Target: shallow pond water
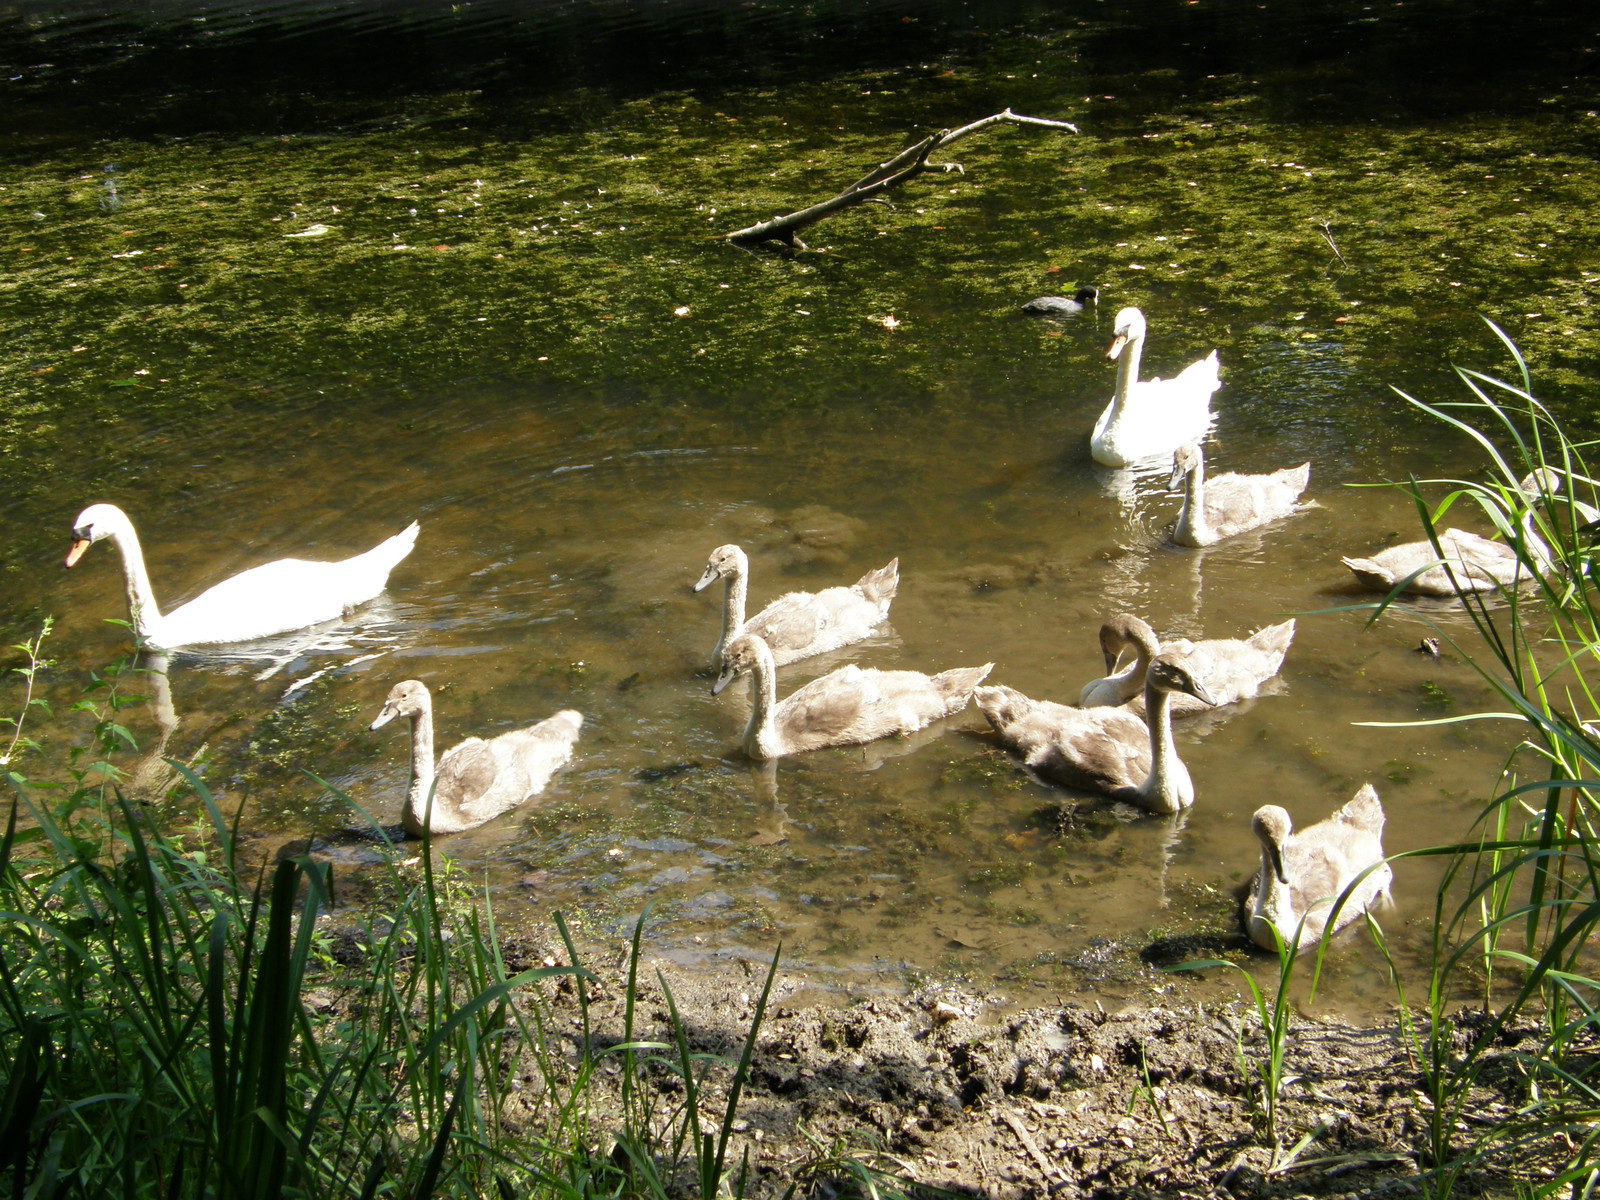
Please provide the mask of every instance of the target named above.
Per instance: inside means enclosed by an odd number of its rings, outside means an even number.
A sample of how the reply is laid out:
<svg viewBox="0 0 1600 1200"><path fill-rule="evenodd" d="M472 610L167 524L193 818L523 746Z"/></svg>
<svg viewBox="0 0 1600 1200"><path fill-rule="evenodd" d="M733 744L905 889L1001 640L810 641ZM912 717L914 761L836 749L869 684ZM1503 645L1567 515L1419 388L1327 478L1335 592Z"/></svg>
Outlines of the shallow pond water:
<svg viewBox="0 0 1600 1200"><path fill-rule="evenodd" d="M1358 600L1338 559L1417 534L1405 497L1349 484L1482 472L1474 447L1392 393L1461 399L1452 359L1504 375L1514 369L1480 315L1515 335L1548 402L1582 431L1595 372L1594 97L1593 74L1506 75L1497 105L1460 101L1445 77L1421 100L1398 84L1423 25L1396 28L1387 86L1356 88L1344 44L1300 62L1237 62L1242 42L1170 45L1134 62L1117 39L1150 23L1141 8L983 23L956 7L905 6L888 15L931 24L912 58L862 34L852 60L828 67L825 50L757 67L731 51L721 83L701 42L706 9L682 5L671 28L697 50L678 75L499 92L482 78L388 94L375 84L310 99L261 75L257 107L201 119L191 93L119 118L101 93L132 78L86 64L95 137L75 141L47 118L83 101L40 82L1 162L5 312L5 552L0 611L18 641L44 613L57 616L51 696L69 699L122 645L120 575L106 546L59 574L70 518L91 499L121 502L141 529L158 593L169 605L256 561L349 554L419 518L422 538L380 601L316 635L171 659L172 729L144 713L133 733L201 770L269 841L309 837L356 875L375 852L354 810L301 775L312 770L381 822L394 822L406 780L405 737L365 731L393 681L416 676L434 687L441 745L576 706L587 718L578 756L540 801L438 849L491 881L503 920L569 911L597 930L621 929L652 902L653 945L681 957L784 954L845 988L940 968L1113 1000L1150 987L1137 964L1147 946L1238 950L1232 892L1256 867L1249 814L1270 799L1309 824L1372 780L1386 803L1391 852L1465 835L1517 734L1492 722L1397 730L1354 723L1428 719L1491 705L1468 663L1416 654L1420 623L1326 611ZM1178 821L1155 820L1035 782L989 739L975 710L913 738L752 766L737 750L748 704L742 686L709 694L720 597L690 592L712 547L734 540L752 556L752 599L850 581L898 555L901 589L881 637L781 671L779 693L842 663L925 669L994 662L992 681L1063 700L1101 671L1095 630L1106 615L1133 610L1168 635L1231 636L1302 613L1283 677L1262 698L1179 727L1200 800ZM1211 469L1257 471L1312 461L1311 507L1290 519L1201 552L1164 544L1178 504L1161 479L1095 467L1086 436L1111 391L1110 318L1126 302L1150 316L1145 372L1169 375L1215 345L1224 364ZM963 167L813 229L809 253L733 250L717 235L830 193L923 125L968 121L1005 107L1080 122L1080 136L1004 129L962 145ZM1437 867L1399 864L1392 933L1404 959L1423 953ZM1355 942L1335 960L1334 994L1355 1007L1389 1000L1373 954ZM1027 320L1021 301L1096 281L1103 308L1060 324ZM36 63L49 40L12 31L11 57ZM81 717L42 728L57 744L84 737ZM823 38L827 21L769 9ZM1370 9L1342 6L1351 39Z"/></svg>

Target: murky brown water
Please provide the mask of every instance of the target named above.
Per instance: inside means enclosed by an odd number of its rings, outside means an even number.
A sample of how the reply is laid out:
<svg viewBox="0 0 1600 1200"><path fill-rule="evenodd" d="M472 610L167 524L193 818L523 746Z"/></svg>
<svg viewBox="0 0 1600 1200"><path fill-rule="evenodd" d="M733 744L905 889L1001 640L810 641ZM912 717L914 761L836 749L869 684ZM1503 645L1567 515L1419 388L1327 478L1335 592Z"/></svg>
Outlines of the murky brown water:
<svg viewBox="0 0 1600 1200"><path fill-rule="evenodd" d="M68 576L56 569L73 513L96 498L122 502L141 530L158 594L168 607L247 565L282 556L342 557L420 518L421 540L382 598L333 631L172 660L173 730L135 712L136 737L198 767L269 843L312 836L353 880L375 852L355 811L298 773L314 770L382 823L395 822L406 780L406 738L365 730L393 681L416 676L434 687L440 745L577 707L587 719L577 758L540 801L438 850L489 879L503 920L542 919L558 908L598 931L624 930L650 902L654 949L682 957L785 955L824 981L854 987L928 970L969 970L1019 989L1112 998L1149 991L1138 957L1146 947L1238 948L1232 891L1256 869L1249 815L1270 800L1310 824L1373 781L1386 804L1391 853L1464 837L1519 730L1489 721L1415 729L1364 727L1499 707L1465 662L1418 655L1419 623L1321 611L1358 600L1338 557L1417 536L1416 514L1398 493L1346 485L1482 470L1474 449L1389 394L1394 382L1434 400L1461 395L1444 353L1497 370L1505 355L1477 318L1488 312L1518 335L1566 416L1583 420L1595 170L1574 96L1506 99L1507 111L1417 131L1385 109L1404 100L1354 88L1330 109L1311 75L1217 74L1201 49L1166 47L1182 69L1130 62L1114 37L1036 29L984 52L959 39L868 78L801 61L783 89L611 96L424 96L413 129L376 84L350 111L388 125L359 133L268 93L262 111L322 124L320 138L261 138L250 107L230 115L251 132L185 148L131 141L40 152L19 137L4 168L7 214L40 206L13 230L21 348L2 364L18 398L72 396L20 437L0 509L14 533L0 587L14 642L54 613L56 744L85 737L66 705L123 644L116 556L99 546ZM881 637L781 671L780 694L843 662L928 671L993 661L991 681L1064 701L1099 672L1098 623L1131 610L1168 635L1229 637L1302 613L1282 678L1260 699L1179 727L1199 801L1178 821L1156 820L1035 782L989 739L975 710L915 737L752 766L738 750L748 704L742 686L709 694L720 597L690 593L711 548L733 540L750 552L754 608L782 591L847 583L898 555L901 589ZM1312 461L1311 506L1291 519L1201 552L1163 544L1178 497L1089 461L1086 437L1113 384L1103 354L1114 309L1132 301L1151 318L1145 373L1168 375L1216 345L1225 371L1210 469L1257 472ZM983 185L951 179L827 227L822 255L742 254L705 238L827 189L918 122L991 112L1002 77L1008 103L1095 121L1081 142L971 144ZM1385 922L1403 959L1421 960L1439 867L1398 863L1396 911ZM1062 326L1028 322L1016 306L1083 277L1106 288L1105 311ZM1332 995L1355 1007L1390 1001L1376 955L1357 940L1332 959ZM100 75L94 112L125 140L147 136ZM52 85L28 74L36 143L56 146ZM105 214L100 161L115 156L126 207ZM339 223L325 242L283 243L313 215ZM1436 605L1431 618L1465 635L1464 621Z"/></svg>
<svg viewBox="0 0 1600 1200"><path fill-rule="evenodd" d="M1135 480L1089 462L1085 435L1111 382L1084 331L1081 367L1056 405L1020 407L1009 422L940 415L885 423L816 413L758 430L697 422L641 429L570 407L536 411L493 397L461 398L423 423L400 411L372 421L314 409L261 435L254 456L294 462L294 488L264 480L231 454L205 465L236 476L201 504L138 514L158 590L171 601L258 559L280 554L338 555L419 517L423 535L385 597L350 623L347 651L294 653L296 639L267 646L281 662L179 653L170 673L179 726L166 751L188 756L210 735L224 748L241 711L308 702L320 721L346 720L335 760L307 762L382 822L394 823L406 781L406 738L363 731L393 681L414 675L437 689L440 744L578 707L588 719L577 757L542 800L477 832L441 841L441 852L491 879L505 918L559 908L624 921L653 901L658 947L683 955L761 952L780 936L791 959L847 980L938 966L1121 992L1097 958L1171 934L1232 931L1232 890L1257 864L1248 817L1270 800L1310 823L1373 780L1388 807L1391 852L1434 843L1471 820L1515 732L1493 723L1410 730L1357 727L1482 707L1486 694L1464 665L1413 652L1423 629L1395 618L1365 630L1361 614L1303 616L1280 682L1254 702L1180 725L1179 744L1200 793L1193 811L1172 822L1091 801L1065 820L1062 791L1031 780L987 737L976 709L914 738L788 758L770 776L737 749L748 705L742 685L713 698L706 661L720 624L718 597L690 592L711 547L732 539L751 553L754 604L786 589L847 582L898 554L903 579L886 634L781 671L780 693L843 662L929 670L994 661L992 680L1065 701L1099 671L1097 624L1114 611L1138 611L1168 635L1238 636L1269 622L1351 601L1339 553L1377 546L1414 519L1395 494L1346 488L1369 474L1315 459L1309 510L1205 551L1176 550L1159 539L1178 506L1158 478ZM122 591L115 556L98 547L70 577L49 577L60 643L113 652ZM1270 469L1288 462L1267 438L1232 419L1250 378L1236 368L1218 399L1217 468ZM302 816L271 805L284 831L328 836L359 820L301 782ZM1404 863L1397 870L1397 940L1431 911L1434 868ZM1358 991L1379 998L1375 974ZM315 671L322 683L290 693Z"/></svg>

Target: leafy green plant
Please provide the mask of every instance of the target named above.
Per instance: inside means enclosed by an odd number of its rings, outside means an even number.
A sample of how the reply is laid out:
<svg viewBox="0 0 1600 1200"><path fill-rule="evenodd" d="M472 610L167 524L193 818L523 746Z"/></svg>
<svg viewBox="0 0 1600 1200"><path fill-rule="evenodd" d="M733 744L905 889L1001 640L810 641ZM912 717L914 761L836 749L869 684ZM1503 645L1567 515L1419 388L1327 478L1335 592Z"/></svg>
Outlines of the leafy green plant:
<svg viewBox="0 0 1600 1200"><path fill-rule="evenodd" d="M1600 1179L1594 1120L1600 1108L1600 1077L1593 1052L1600 992L1587 946L1600 918L1600 738L1590 721L1600 708L1586 672L1600 652L1600 612L1593 587L1595 486L1577 443L1533 393L1527 364L1505 333L1489 323L1518 365L1518 384L1457 368L1469 398L1433 406L1405 395L1405 399L1478 444L1491 468L1488 480L1408 481L1423 529L1440 558L1442 518L1457 503L1474 506L1490 520L1521 563L1526 585L1483 594L1458 586L1458 604L1470 621L1471 641L1397 603L1400 587L1373 606L1370 620L1402 611L1424 622L1485 680L1504 706L1498 711L1446 716L1422 725L1493 719L1517 722L1523 736L1501 772L1501 784L1461 843L1412 853L1449 857L1436 902L1430 975L1420 1011L1410 1007L1400 968L1388 957L1403 1012L1403 1028L1421 1066L1429 1108L1416 1158L1429 1196L1448 1197L1467 1171L1504 1172L1526 1195L1588 1194ZM1440 484L1450 490L1430 508L1422 489ZM1459 1011L1465 997L1474 997L1475 1011ZM1387 957L1389 948L1376 928L1373 934Z"/></svg>
<svg viewBox="0 0 1600 1200"><path fill-rule="evenodd" d="M1170 969L1177 971L1193 971L1216 968L1227 968L1237 973L1245 984L1260 1024L1262 1048L1260 1053L1247 1052L1243 1025L1239 1029L1237 1052L1242 1071L1253 1083L1250 1095L1258 1126L1270 1150L1270 1170L1277 1170L1284 1162L1280 1113L1283 1088L1292 1080L1285 1074L1285 1060L1292 1017L1290 985L1298 959L1295 948L1286 944L1273 927L1278 972L1275 987L1270 998L1246 966L1224 959L1201 960L1179 964Z"/></svg>

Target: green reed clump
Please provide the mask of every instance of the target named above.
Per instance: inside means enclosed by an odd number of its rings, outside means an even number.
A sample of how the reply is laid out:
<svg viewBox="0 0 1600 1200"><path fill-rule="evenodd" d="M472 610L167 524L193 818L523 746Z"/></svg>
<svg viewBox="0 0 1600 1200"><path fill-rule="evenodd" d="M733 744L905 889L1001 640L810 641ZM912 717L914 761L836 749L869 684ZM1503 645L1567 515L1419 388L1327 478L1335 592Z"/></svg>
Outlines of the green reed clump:
<svg viewBox="0 0 1600 1200"><path fill-rule="evenodd" d="M1426 724L1497 718L1519 723L1523 738L1509 756L1498 787L1461 843L1411 853L1449 856L1436 901L1432 963L1424 1000L1413 1010L1394 959L1389 960L1429 1104L1416 1156L1426 1194L1446 1197L1466 1173L1490 1171L1510 1177L1522 1196L1590 1195L1600 1181L1600 971L1588 943L1600 919L1600 715L1592 678L1600 646L1600 610L1595 591L1596 486L1577 443L1533 393L1527 365L1507 336L1491 323L1520 370L1519 384L1458 368L1469 395L1462 401L1430 406L1405 395L1406 400L1477 442L1492 468L1489 480L1411 480L1406 486L1439 559L1444 518L1456 503L1477 507L1493 524L1522 566L1526 586L1478 594L1458 585L1458 602L1470 621L1471 638L1434 628L1498 695L1503 711L1446 717ZM1451 489L1434 507L1423 500L1423 483ZM1395 611L1401 586L1375 606L1373 617ZM1462 995L1476 996L1469 1010L1459 1008Z"/></svg>
<svg viewBox="0 0 1600 1200"><path fill-rule="evenodd" d="M731 1067L689 1050L683 1023L672 1008L673 1043L633 1042L631 1030L640 945L636 932L627 991L628 1035L608 1051L591 1035L586 973L577 965L509 972L490 906L423 845L417 874L390 855L383 911L356 916L336 945L324 920L333 900L329 866L293 856L247 877L237 855L236 830L200 778L179 766L200 823L181 838L164 833L118 787L124 776L113 760L133 739L115 718L128 697L124 665L98 677L83 708L95 722L89 762L71 761L65 783L29 778L49 757L21 728L38 703L31 686L44 668L42 637L22 646L27 694L1 771L15 796L0 844L0 1046L0 1175L11 1195L165 1197L661 1196L680 1193L685 1175L698 1196L742 1195L749 1164L728 1162L730 1133L772 980L770 971L740 1061ZM577 988L584 1037L575 1052L556 1024L542 980ZM595 1086L597 1063L620 1054L627 1070L620 1106ZM701 1129L701 1101L714 1070L727 1098L715 1130ZM649 1080L676 1075L676 1109ZM573 965L578 954L558 917Z"/></svg>

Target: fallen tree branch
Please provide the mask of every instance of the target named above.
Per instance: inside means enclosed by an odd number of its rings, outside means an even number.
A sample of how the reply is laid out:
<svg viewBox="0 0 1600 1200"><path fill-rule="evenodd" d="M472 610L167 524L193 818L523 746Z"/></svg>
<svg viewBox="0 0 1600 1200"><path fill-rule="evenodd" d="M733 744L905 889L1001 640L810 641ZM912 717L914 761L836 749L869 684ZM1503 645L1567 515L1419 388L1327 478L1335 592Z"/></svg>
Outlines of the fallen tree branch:
<svg viewBox="0 0 1600 1200"><path fill-rule="evenodd" d="M803 209L727 234L727 240L742 245L751 245L770 240L780 241L792 247L805 248L796 232L842 209L861 204L929 169L928 158L933 152L997 124L1028 125L1064 129L1077 134L1078 128L1069 122L1019 115L1008 109L954 130L944 130L930 135L908 147L833 197Z"/></svg>

